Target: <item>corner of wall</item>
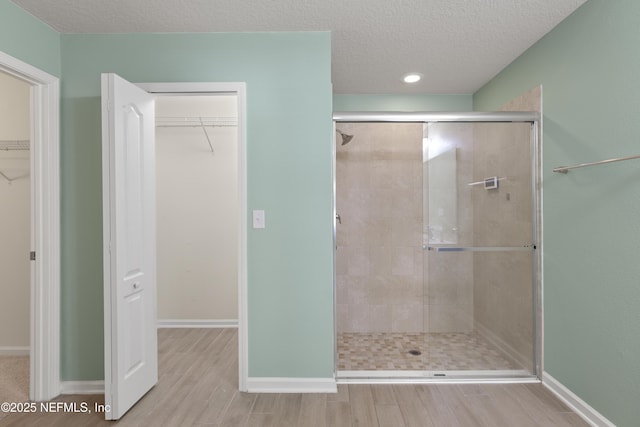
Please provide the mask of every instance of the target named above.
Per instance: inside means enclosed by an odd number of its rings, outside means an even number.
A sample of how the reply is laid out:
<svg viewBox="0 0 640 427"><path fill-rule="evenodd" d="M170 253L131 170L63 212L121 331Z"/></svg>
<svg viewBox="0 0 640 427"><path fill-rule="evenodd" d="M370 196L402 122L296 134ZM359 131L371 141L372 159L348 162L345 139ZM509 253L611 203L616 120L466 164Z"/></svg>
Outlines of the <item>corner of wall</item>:
<svg viewBox="0 0 640 427"><path fill-rule="evenodd" d="M547 372L543 372L542 377L542 384L548 389L564 403L574 411L584 420L591 425L597 427L615 427L615 424L614 424L575 394L565 386L549 374Z"/></svg>

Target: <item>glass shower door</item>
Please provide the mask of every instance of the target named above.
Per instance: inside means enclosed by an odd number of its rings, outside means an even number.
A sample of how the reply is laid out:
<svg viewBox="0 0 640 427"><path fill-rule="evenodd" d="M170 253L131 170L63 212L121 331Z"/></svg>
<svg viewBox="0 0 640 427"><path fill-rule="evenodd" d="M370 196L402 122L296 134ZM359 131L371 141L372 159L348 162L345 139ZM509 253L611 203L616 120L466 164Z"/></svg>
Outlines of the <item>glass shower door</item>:
<svg viewBox="0 0 640 427"><path fill-rule="evenodd" d="M436 376L475 375L508 375L527 376L535 374L534 264L534 205L531 123L425 123L423 142L423 174L425 194L423 198L424 298L425 326L423 359L426 373Z"/></svg>

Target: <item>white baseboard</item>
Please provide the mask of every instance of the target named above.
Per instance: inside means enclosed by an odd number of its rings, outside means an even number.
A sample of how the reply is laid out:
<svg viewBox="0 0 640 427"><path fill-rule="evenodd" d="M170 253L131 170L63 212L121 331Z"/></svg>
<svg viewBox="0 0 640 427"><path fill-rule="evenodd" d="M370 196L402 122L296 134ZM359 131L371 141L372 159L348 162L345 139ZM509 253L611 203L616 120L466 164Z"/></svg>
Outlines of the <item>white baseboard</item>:
<svg viewBox="0 0 640 427"><path fill-rule="evenodd" d="M157 322L157 328L238 328L238 320L236 319L206 320L194 319L159 319Z"/></svg>
<svg viewBox="0 0 640 427"><path fill-rule="evenodd" d="M615 425L557 380L546 372L543 372L542 379L542 384L558 397L562 401L573 410L590 425L596 427L615 427Z"/></svg>
<svg viewBox="0 0 640 427"><path fill-rule="evenodd" d="M337 384L334 378L283 378L251 377L247 379L247 391L255 393L337 393Z"/></svg>
<svg viewBox="0 0 640 427"><path fill-rule="evenodd" d="M62 381L60 384L60 394L105 394L105 386L103 380L96 380L94 381Z"/></svg>
<svg viewBox="0 0 640 427"><path fill-rule="evenodd" d="M248 388L247 392L260 393L337 393L337 385L335 379L331 378L249 378L247 382ZM104 394L104 381L62 381L60 394Z"/></svg>
<svg viewBox="0 0 640 427"><path fill-rule="evenodd" d="M0 356L30 356L30 350L29 346L4 346L0 348Z"/></svg>

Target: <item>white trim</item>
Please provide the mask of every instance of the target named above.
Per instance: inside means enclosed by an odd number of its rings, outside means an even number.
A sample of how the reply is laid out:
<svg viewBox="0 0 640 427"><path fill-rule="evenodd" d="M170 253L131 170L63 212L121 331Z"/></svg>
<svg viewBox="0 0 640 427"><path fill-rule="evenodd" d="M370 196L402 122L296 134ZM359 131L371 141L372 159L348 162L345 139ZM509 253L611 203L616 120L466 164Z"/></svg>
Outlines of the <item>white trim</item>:
<svg viewBox="0 0 640 427"><path fill-rule="evenodd" d="M157 328L238 328L238 320L236 319L208 320L192 319L158 319L157 324Z"/></svg>
<svg viewBox="0 0 640 427"><path fill-rule="evenodd" d="M614 424L575 394L565 386L549 374L547 372L543 372L542 377L542 384L547 388L564 403L574 411L583 419L592 426L597 427L615 427L615 424Z"/></svg>
<svg viewBox="0 0 640 427"><path fill-rule="evenodd" d="M36 261L31 263L30 332L31 338L30 378L29 395L31 400L39 401L50 400L60 393L60 205L59 146L59 118L60 90L59 79L11 56L0 51L0 69L31 85L31 194L31 249L36 252Z"/></svg>
<svg viewBox="0 0 640 427"><path fill-rule="evenodd" d="M30 352L30 348L27 346L4 346L0 348L0 356L29 356Z"/></svg>
<svg viewBox="0 0 640 427"><path fill-rule="evenodd" d="M544 91L542 83L540 89L541 98L540 101L540 119L537 132L538 142L538 165L536 173L537 174L538 200L538 237L538 255L537 259L539 276L537 281L538 291L536 303L539 311L536 315L538 319L537 341L538 345L536 357L538 358L537 363L537 372L541 379L544 371L544 346L545 324L544 291L545 287L544 282L545 275L544 273L545 263L543 262L544 256L545 241L544 236L544 221L543 217L544 213L544 188L543 181L544 155L543 150L544 114Z"/></svg>
<svg viewBox="0 0 640 427"><path fill-rule="evenodd" d="M239 353L239 390L245 393L248 389L249 361L248 351L249 347L248 330L248 268L247 203L247 177L248 173L247 164L247 112L246 89L245 83L236 84L238 116L237 136L238 140L238 178L240 225L238 231L239 244L238 249L238 305L239 327L238 331Z"/></svg>
<svg viewBox="0 0 640 427"><path fill-rule="evenodd" d="M244 90L246 86L244 82L161 82L157 83L133 83L148 92L161 95L166 94L197 94L202 95L219 93L234 94Z"/></svg>
<svg viewBox="0 0 640 427"><path fill-rule="evenodd" d="M61 389L60 393L67 395L74 395L78 394L82 395L105 394L105 386L104 381L100 380L94 381L65 381L61 382Z"/></svg>
<svg viewBox="0 0 640 427"><path fill-rule="evenodd" d="M247 391L251 393L337 393L337 384L334 378L270 378L268 377L252 378L247 378Z"/></svg>
<svg viewBox="0 0 640 427"><path fill-rule="evenodd" d="M203 94L215 92L220 93L235 93L237 97L238 119L237 125L238 185L239 220L238 227L238 321L239 390L243 392L248 391L248 329L247 256L247 147L246 136L246 84L242 82L222 82L216 83L180 82L178 83L136 83L139 87L151 93L164 94L175 94L194 93Z"/></svg>

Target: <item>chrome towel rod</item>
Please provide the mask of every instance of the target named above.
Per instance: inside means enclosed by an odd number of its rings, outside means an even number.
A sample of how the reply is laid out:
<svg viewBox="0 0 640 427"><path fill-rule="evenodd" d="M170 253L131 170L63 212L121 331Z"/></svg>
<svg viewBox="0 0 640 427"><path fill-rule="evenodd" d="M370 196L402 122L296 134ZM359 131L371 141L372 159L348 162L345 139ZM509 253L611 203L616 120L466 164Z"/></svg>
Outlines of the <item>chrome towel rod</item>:
<svg viewBox="0 0 640 427"><path fill-rule="evenodd" d="M628 160L640 158L640 155L634 155L636 156L631 156L618 158L614 158L610 159L593 162L578 164L579 165L555 167L552 172L564 173L565 175L569 170L579 168L603 164L611 163Z"/></svg>

